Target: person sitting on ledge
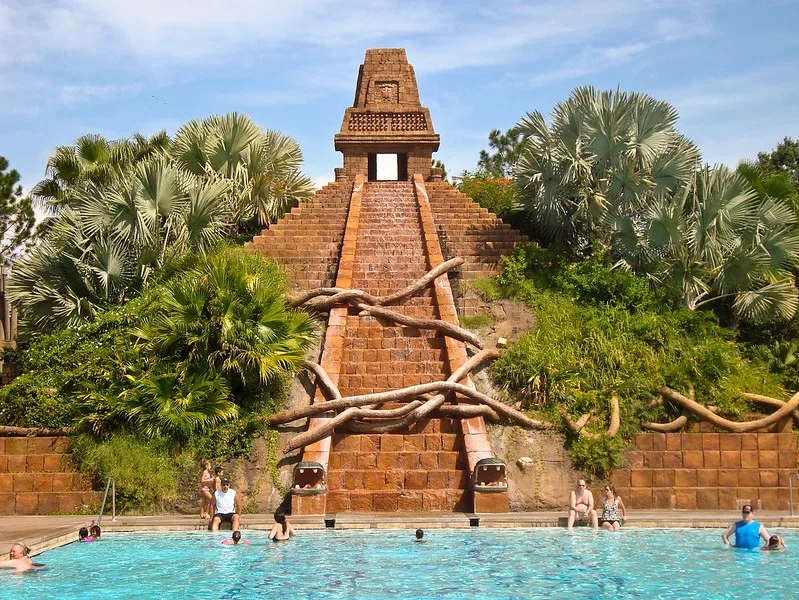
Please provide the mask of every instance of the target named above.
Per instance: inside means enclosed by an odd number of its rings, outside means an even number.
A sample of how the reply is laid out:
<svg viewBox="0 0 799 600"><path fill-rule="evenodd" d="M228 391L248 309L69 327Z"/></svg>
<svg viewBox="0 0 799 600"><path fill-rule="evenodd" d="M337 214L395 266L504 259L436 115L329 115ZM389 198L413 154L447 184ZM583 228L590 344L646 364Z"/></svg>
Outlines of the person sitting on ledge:
<svg viewBox="0 0 799 600"><path fill-rule="evenodd" d="M592 493L588 490L584 479L578 479L577 486L570 494L569 502L568 529L573 527L575 520L590 519L592 528L598 528L598 518L596 510L594 508L594 499Z"/></svg>
<svg viewBox="0 0 799 600"><path fill-rule="evenodd" d="M230 488L230 479L224 476L221 480L221 489L214 493L216 506L216 511L210 527L212 531L218 531L222 522L230 522L232 531L239 530L240 521L241 507L240 498L237 496L236 491Z"/></svg>
<svg viewBox="0 0 799 600"><path fill-rule="evenodd" d="M29 556L29 550L26 545L18 542L12 545L9 552L9 557L0 560L0 568L9 569L14 569L17 571L26 571L40 565L35 565L31 560Z"/></svg>
<svg viewBox="0 0 799 600"><path fill-rule="evenodd" d="M722 537L723 542L728 546L732 545L729 540L729 536L735 534L735 543L734 547L751 549L759 547L761 538L767 545L770 540L770 536L763 525L754 520L754 512L751 504L745 504L742 508L742 515L743 519L732 524L728 529L723 532Z"/></svg>

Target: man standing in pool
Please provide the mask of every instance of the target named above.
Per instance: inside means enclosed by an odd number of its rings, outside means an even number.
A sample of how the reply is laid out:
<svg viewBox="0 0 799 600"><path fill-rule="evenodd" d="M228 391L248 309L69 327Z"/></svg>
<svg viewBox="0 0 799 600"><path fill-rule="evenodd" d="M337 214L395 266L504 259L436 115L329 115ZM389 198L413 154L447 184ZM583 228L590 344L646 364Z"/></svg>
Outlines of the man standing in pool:
<svg viewBox="0 0 799 600"><path fill-rule="evenodd" d="M758 548L760 544L760 538L768 544L770 536L763 525L754 520L753 512L753 508L751 504L747 504L742 507L742 519L732 524L728 529L723 532L722 537L723 542L727 545L732 545L729 540L730 535L735 534L735 547L742 548Z"/></svg>
<svg viewBox="0 0 799 600"><path fill-rule="evenodd" d="M230 522L233 531L239 530L241 507L240 500L236 493L236 491L230 488L230 479L224 476L221 480L221 489L214 493L216 508L214 517L211 526L211 531L218 531L220 525L224 522Z"/></svg>
<svg viewBox="0 0 799 600"><path fill-rule="evenodd" d="M594 508L594 499L592 493L588 490L584 479L578 479L577 486L570 494L569 502L568 529L573 527L575 520L590 519L592 528L598 528L598 518L596 510Z"/></svg>

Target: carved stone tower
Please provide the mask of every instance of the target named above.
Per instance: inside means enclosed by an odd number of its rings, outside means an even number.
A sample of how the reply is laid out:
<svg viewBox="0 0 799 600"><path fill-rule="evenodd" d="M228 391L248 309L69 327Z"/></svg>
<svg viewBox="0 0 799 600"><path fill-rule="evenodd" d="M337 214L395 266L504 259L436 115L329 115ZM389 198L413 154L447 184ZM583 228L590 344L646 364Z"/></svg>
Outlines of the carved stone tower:
<svg viewBox="0 0 799 600"><path fill-rule="evenodd" d="M426 180L430 174L432 153L438 150L440 141L439 135L435 133L428 109L421 106L413 67L408 63L405 50L401 49L375 49L367 50L364 64L360 67L353 107L346 109L340 133L335 136L335 150L343 152L343 170L338 173L352 180L358 174L362 174L372 181L377 178L377 154L397 155L397 180L407 180L413 173L420 173Z"/></svg>

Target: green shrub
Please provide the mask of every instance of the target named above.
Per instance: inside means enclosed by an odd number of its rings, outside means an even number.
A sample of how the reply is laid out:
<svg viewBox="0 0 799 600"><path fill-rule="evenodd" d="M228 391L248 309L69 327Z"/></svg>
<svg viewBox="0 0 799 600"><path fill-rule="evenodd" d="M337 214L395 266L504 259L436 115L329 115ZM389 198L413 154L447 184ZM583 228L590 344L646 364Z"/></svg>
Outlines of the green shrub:
<svg viewBox="0 0 799 600"><path fill-rule="evenodd" d="M71 426L80 413L77 404L68 397L61 394L55 384L48 378L43 379L35 374L25 373L14 380L8 385L0 388L0 424L5 425L24 427L64 427Z"/></svg>
<svg viewBox="0 0 799 600"><path fill-rule="evenodd" d="M173 442L165 440L155 440L143 441L132 434L122 433L101 441L91 436L79 436L73 439L72 448L82 471L94 478L97 484L104 486L108 477L112 477L115 481L118 506L120 510L132 509L149 512L167 510L178 496L177 486L182 471L188 468L196 469L196 464L190 455L182 455L177 459L172 458Z"/></svg>
<svg viewBox="0 0 799 600"><path fill-rule="evenodd" d="M591 439L579 436L572 443L570 449L570 456L575 467L580 470L586 471L598 477L605 477L607 473L619 466L624 458L627 442L622 437Z"/></svg>
<svg viewBox="0 0 799 600"><path fill-rule="evenodd" d="M477 202L482 207L502 218L506 218L520 209L513 181L502 177L494 177L488 174L481 172L470 174L464 171L457 187L462 192Z"/></svg>
<svg viewBox="0 0 799 600"><path fill-rule="evenodd" d="M493 323L493 319L487 315L477 315L469 317L464 317L460 320L461 326L467 329L477 329L489 326Z"/></svg>

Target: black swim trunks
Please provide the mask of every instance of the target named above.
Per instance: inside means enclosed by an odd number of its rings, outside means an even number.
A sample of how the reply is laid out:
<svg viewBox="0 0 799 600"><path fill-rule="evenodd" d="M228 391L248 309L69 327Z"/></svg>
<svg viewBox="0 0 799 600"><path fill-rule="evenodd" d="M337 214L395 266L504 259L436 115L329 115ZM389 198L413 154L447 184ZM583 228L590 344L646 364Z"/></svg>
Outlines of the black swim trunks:
<svg viewBox="0 0 799 600"><path fill-rule="evenodd" d="M224 523L227 522L232 524L232 517L237 513L216 513L215 516L220 518L220 523Z"/></svg>

